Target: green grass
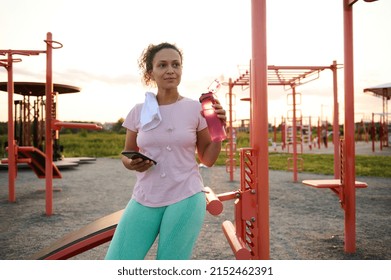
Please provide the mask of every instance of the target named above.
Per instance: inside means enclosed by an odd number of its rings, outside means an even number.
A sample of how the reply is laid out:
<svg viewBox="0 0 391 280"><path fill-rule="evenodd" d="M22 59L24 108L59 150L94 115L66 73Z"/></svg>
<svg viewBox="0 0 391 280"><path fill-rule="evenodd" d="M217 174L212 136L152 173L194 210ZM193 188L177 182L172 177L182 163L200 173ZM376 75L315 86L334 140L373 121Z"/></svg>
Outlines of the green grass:
<svg viewBox="0 0 391 280"><path fill-rule="evenodd" d="M355 167L357 176L389 177L391 177L391 160L389 156L375 156L355 155ZM299 157L303 159L303 172L322 174L330 175L334 174L334 156L331 154L300 154ZM269 153L269 168L273 170L288 170L288 157L292 157L290 155L279 153Z"/></svg>
<svg viewBox="0 0 391 280"><path fill-rule="evenodd" d="M123 149L124 145L125 135L123 134L112 133L92 132L82 132L75 134L64 134L60 136L60 143L64 148L63 155L66 157L81 157L85 156L94 157L119 157L120 153Z"/></svg>
<svg viewBox="0 0 391 280"><path fill-rule="evenodd" d="M391 178L391 158L388 156L372 156L356 155L355 160L356 176L365 176L382 177ZM297 156L302 158L302 172L330 175L334 174L334 156L331 154L301 154ZM284 170L288 172L288 158L292 158L292 154L271 152L273 153L269 153L269 170ZM223 151L215 165L225 165L227 158ZM237 166L239 166L240 160L238 151L235 156ZM290 162L289 167L292 167L292 162ZM298 162L299 166L301 165L300 160Z"/></svg>
<svg viewBox="0 0 391 280"><path fill-rule="evenodd" d="M388 156L356 155L355 162L356 176L365 176L382 177L391 178L391 158ZM302 158L302 172L330 175L334 174L334 154L300 154L299 157ZM288 158L292 158L292 154L272 152L273 153L269 153L269 170L283 170L288 171ZM235 157L237 167L240 163L239 153L239 149L243 147L249 147L249 138L247 133L239 133L237 143L237 151ZM215 165L225 165L227 158L223 149ZM292 162L290 162L289 167L292 167ZM269 138L272 138L272 134L269 134ZM300 166L301 161L299 161Z"/></svg>
<svg viewBox="0 0 391 280"><path fill-rule="evenodd" d="M60 145L64 146L63 156L68 157L81 157L85 156L94 157L119 157L120 153L123 149L124 145L125 135L116 133L104 132L90 132L82 131L75 134L60 134ZM355 159L356 167L356 176L391 177L391 161L389 156L372 156L356 155ZM333 154L301 154L300 156L303 160L303 172L330 175L334 173L333 168ZM274 170L288 170L288 159L291 155L284 153L276 153L274 152L269 154L269 169ZM235 157L237 167L240 162L239 153L239 149L243 147L249 147L249 138L247 133L238 133L237 142L237 151ZM224 166L227 159L225 151L223 149L215 165ZM6 135L0 135L0 142L4 143Z"/></svg>

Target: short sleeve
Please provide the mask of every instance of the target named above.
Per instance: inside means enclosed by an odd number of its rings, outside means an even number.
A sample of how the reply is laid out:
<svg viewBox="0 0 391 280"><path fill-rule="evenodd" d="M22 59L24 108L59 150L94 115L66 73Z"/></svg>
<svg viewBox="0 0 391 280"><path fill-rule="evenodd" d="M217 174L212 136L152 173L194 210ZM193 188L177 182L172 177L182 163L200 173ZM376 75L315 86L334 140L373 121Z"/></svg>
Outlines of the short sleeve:
<svg viewBox="0 0 391 280"><path fill-rule="evenodd" d="M139 132L138 131L140 127L140 119L142 104L137 104L131 109L122 125L124 127L132 131L137 132Z"/></svg>
<svg viewBox="0 0 391 280"><path fill-rule="evenodd" d="M206 119L202 116L201 112L202 108L200 104L201 103L197 103L199 104L198 123L197 132L198 132L206 128L207 126Z"/></svg>

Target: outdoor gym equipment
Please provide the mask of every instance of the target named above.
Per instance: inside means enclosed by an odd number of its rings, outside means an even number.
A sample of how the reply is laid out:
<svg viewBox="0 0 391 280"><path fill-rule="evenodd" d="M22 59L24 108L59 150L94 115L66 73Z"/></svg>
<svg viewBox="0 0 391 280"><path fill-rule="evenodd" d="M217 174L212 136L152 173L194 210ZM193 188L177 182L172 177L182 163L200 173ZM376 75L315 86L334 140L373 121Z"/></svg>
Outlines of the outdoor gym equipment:
<svg viewBox="0 0 391 280"><path fill-rule="evenodd" d="M223 210L223 206L222 201L235 199L235 225L230 221L226 221L222 224L222 228L225 235L234 254L237 259L260 259L260 250L259 237L257 233L259 229L259 217L257 211L258 206L256 184L255 171L257 164L256 154L254 150L250 149L241 149L241 186L239 190L216 195L210 187L205 188L206 193L207 211L213 215L219 215ZM111 240L123 212L123 210L114 213L99 219L74 232L70 233L34 255L31 259L67 259L77 255Z"/></svg>
<svg viewBox="0 0 391 280"><path fill-rule="evenodd" d="M251 76L247 76L250 86L251 113L250 126L251 131L256 131L258 134L250 133L250 148L242 151L242 161L248 161L248 171L241 170L241 176L248 176L249 187L245 186L245 190L241 189L239 193L220 196L219 200L225 197L237 197L239 202L246 200L241 207L236 207L235 212L242 220L235 222L235 226L229 222L223 224L224 229L236 256L240 258L248 258L249 247L243 251L245 241L241 240L242 230L252 229L251 233L256 243L252 243L254 249L252 259L269 259L270 250L269 237L269 181L268 158L268 118L267 97L268 73L266 45L266 0L252 0L251 4L252 18L252 58L250 68ZM343 0L344 38L344 54L345 118L343 150L341 152L344 162L343 169L343 189L345 216L345 220L349 220L350 224L345 224L345 252L352 253L356 251L355 218L355 190L356 186L355 173L354 112L353 29L352 25L353 15L353 4L358 0ZM249 220L254 223L246 223L243 228L242 221ZM251 214L245 217L245 213ZM251 213L257 215L252 217Z"/></svg>
<svg viewBox="0 0 391 280"><path fill-rule="evenodd" d="M391 140L391 134L389 118L390 113L388 113L388 102L391 98L391 83L388 83L364 89L364 93L370 93L377 97L382 97L382 109L383 107L382 113L376 114L380 116L380 133L379 137L380 143L380 151L383 147L389 147ZM372 123L374 127L374 112L372 115ZM372 143L373 147L374 152L374 143ZM374 141L374 136L371 140Z"/></svg>
<svg viewBox="0 0 391 280"><path fill-rule="evenodd" d="M63 127L83 128L94 129L100 129L102 128L94 124L89 124L67 123L56 120L56 104L55 100L56 94L54 91L52 75L52 50L62 48L62 44L52 39L52 35L49 31L45 41L46 45L46 50L0 50L0 54L8 58L0 60L0 65L6 68L8 76L7 88L8 96L8 158L1 161L8 164L9 202L16 202L15 183L17 175L18 163L28 163L40 178L45 178L46 202L46 215L50 216L53 212L53 178L61 178L61 174L53 162L53 145L59 130ZM15 126L13 116L13 105L14 107L13 95L15 92L15 84L13 78L13 63L23 61L19 58L14 58L14 56L22 55L23 56L38 55L40 54L46 54L46 83L38 85L39 91L45 94L45 127L45 151L44 153L30 146L19 146L14 137ZM30 87L27 91L31 93L37 85L30 82ZM36 116L38 120L40 116ZM41 88L46 90L42 91Z"/></svg>

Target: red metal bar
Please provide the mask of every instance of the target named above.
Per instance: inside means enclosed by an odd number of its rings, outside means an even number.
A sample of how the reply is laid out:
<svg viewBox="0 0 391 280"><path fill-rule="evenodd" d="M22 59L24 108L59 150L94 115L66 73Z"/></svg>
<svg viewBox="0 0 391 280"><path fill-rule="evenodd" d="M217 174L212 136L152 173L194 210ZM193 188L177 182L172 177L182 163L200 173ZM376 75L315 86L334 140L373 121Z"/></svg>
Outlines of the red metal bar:
<svg viewBox="0 0 391 280"><path fill-rule="evenodd" d="M7 68L8 80L7 88L8 94L8 157L9 163L8 167L9 189L9 202L15 202L16 200L15 187L15 183L17 171L16 154L16 145L14 137L14 133L13 110L13 95L14 91L13 74L13 61L12 54L10 51L8 54Z"/></svg>
<svg viewBox="0 0 391 280"><path fill-rule="evenodd" d="M387 89L385 87L383 90L383 106L384 130L384 145L385 147L389 147L388 134L388 123L389 125L388 116L388 101L389 97L386 96Z"/></svg>
<svg viewBox="0 0 391 280"><path fill-rule="evenodd" d="M318 139L317 143L318 145L318 149L322 148L321 147L321 121L319 117L318 119L317 134Z"/></svg>
<svg viewBox="0 0 391 280"><path fill-rule="evenodd" d="M234 253L236 259L241 260L247 260L251 259L251 255L249 250L246 248L246 244L237 236L235 228L231 221L226 221L222 223L222 228L225 235L231 248Z"/></svg>
<svg viewBox="0 0 391 280"><path fill-rule="evenodd" d="M240 192L238 191L231 191L233 192L228 192L220 194L217 194L217 198L221 201L233 200L234 199L240 198Z"/></svg>
<svg viewBox="0 0 391 280"><path fill-rule="evenodd" d="M345 145L344 153L345 163L345 171L344 169L345 179L344 194L346 206L345 209L345 251L349 253L354 253L356 250L356 231L355 224L356 220L355 211L356 204L355 197L355 190L354 186L355 180L355 146L354 135L355 131L354 126L354 77L353 54L353 12L352 8L349 4L349 0L343 0L344 42L344 65L345 69L344 74L345 104L345 127L344 131Z"/></svg>
<svg viewBox="0 0 391 280"><path fill-rule="evenodd" d="M15 161L18 163L28 163L28 164L32 162L31 158L19 158ZM8 164L9 162L8 158L4 159L3 160L2 158L1 163Z"/></svg>
<svg viewBox="0 0 391 280"><path fill-rule="evenodd" d="M270 259L269 224L269 191L268 136L268 107L267 88L268 84L267 77L267 52L266 19L266 0L252 0L251 4L252 20L252 49L251 72L250 90L251 102L251 134L253 135L250 139L251 145L258 153L259 162L256 173L257 180L258 212L259 225L257 235L259 247L259 259Z"/></svg>
<svg viewBox="0 0 391 280"><path fill-rule="evenodd" d="M379 136L380 150L382 150L383 146L384 128L383 130L384 123L383 120L383 116L384 115L380 116L379 125Z"/></svg>
<svg viewBox="0 0 391 280"><path fill-rule="evenodd" d="M59 130L62 128L76 128L94 130L98 130L102 129L102 127L95 124L81 123L62 122L62 121L53 120L52 125L52 129L55 130Z"/></svg>
<svg viewBox="0 0 391 280"><path fill-rule="evenodd" d="M292 92L293 118L292 132L293 154L293 182L297 182L298 180L298 169L297 162L298 158L297 153L297 125L296 106L296 88L294 85L292 88Z"/></svg>
<svg viewBox="0 0 391 280"><path fill-rule="evenodd" d="M371 134L372 138L371 136L372 140L372 152L375 152L375 146L376 130L374 120L374 113L372 113L372 121Z"/></svg>
<svg viewBox="0 0 391 280"><path fill-rule="evenodd" d="M11 52L12 54L19 55L29 56L32 55L38 55L42 53L45 53L45 51L31 50L5 50L4 52L6 53L10 53ZM19 62L22 60L20 59L18 59L16 60L13 61ZM0 52L3 52L3 51L2 49Z"/></svg>
<svg viewBox="0 0 391 280"><path fill-rule="evenodd" d="M45 151L46 155L45 172L46 194L46 215L50 216L53 212L53 173L52 169L53 155L52 127L52 96L53 92L52 69L52 34L48 31L46 42L47 46L46 57L46 93L45 116L46 120L45 125Z"/></svg>
<svg viewBox="0 0 391 280"><path fill-rule="evenodd" d="M243 238L245 230L245 226L243 225L244 221L241 219L243 219L242 206L243 201L241 199L237 199L234 203L234 216L236 232L235 232L238 237L239 238Z"/></svg>
<svg viewBox="0 0 391 280"><path fill-rule="evenodd" d="M340 158L339 153L340 153L339 148L339 117L338 96L337 74L337 65L336 61L333 61L333 65L332 65L331 69L333 73L333 89L334 97L333 101L334 107L333 114L334 112L333 121L333 132L334 154L334 178L336 179L340 177L340 171L341 165L339 160L338 159Z"/></svg>
<svg viewBox="0 0 391 280"><path fill-rule="evenodd" d="M277 148L276 142L277 144L276 140L277 142L277 129L276 122L276 118L274 118L274 128L273 132L274 130L273 139L274 150L275 152L277 150L276 146Z"/></svg>
<svg viewBox="0 0 391 280"><path fill-rule="evenodd" d="M205 187L205 193L207 205L206 208L209 213L216 216L222 213L223 209L223 205L222 203L210 187Z"/></svg>
<svg viewBox="0 0 391 280"><path fill-rule="evenodd" d="M318 72L330 68L330 66L283 66L269 65L267 70L310 70L309 73ZM296 78L299 78L299 76L296 76L297 73L302 73L299 71L298 72L294 74ZM304 75L305 73L301 74Z"/></svg>
<svg viewBox="0 0 391 280"><path fill-rule="evenodd" d="M229 82L229 125L230 129L229 142L230 147L229 150L230 150L229 157L230 166L229 164L230 181L233 181L234 179L234 165L233 167L234 161L234 145L233 141L234 141L233 137L234 131L233 122L232 93L232 81L230 77Z"/></svg>
<svg viewBox="0 0 391 280"><path fill-rule="evenodd" d="M286 120L285 122L284 117L282 117L281 120L281 130L282 146L282 150L284 150L286 145Z"/></svg>

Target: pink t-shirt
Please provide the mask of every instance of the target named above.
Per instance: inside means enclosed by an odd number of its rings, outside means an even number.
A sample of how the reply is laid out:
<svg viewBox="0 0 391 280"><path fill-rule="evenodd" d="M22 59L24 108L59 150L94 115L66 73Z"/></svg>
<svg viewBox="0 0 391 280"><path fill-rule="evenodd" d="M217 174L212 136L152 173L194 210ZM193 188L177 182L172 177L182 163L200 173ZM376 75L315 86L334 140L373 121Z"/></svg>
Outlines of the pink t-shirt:
<svg viewBox="0 0 391 280"><path fill-rule="evenodd" d="M137 145L142 153L157 161L157 165L153 166L145 172L136 172L137 176L137 181L134 189L132 198L141 204L151 207L159 207L172 204L189 197L203 190L203 183L195 156L197 135L196 133L208 127L205 120L201 115L201 104L197 101L187 98L183 98L177 102L172 104L159 106L160 113L162 117L161 123L154 129L147 131L141 131L140 116L143 104L138 104L130 111L123 124L125 128L138 133L137 138Z"/></svg>

